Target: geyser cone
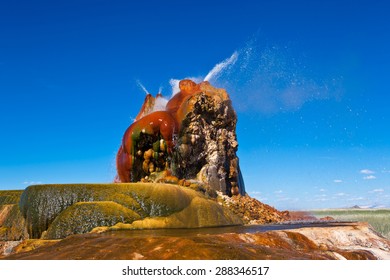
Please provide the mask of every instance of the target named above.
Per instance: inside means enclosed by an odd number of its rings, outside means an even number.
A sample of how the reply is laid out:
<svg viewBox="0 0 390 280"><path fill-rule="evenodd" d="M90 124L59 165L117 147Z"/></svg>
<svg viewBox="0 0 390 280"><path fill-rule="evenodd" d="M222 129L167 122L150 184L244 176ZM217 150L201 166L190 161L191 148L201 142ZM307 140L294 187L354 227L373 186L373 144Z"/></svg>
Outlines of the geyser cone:
<svg viewBox="0 0 390 280"><path fill-rule="evenodd" d="M208 82L197 83L187 79L179 82L180 91L169 100L164 111L150 112L157 98L147 95L135 122L125 131L122 143L117 156L118 181L123 182L150 181L156 180L163 181L169 177L169 181L202 185L229 195L246 194L238 159L236 154L238 146L236 132L237 117L228 94L222 89L215 88ZM172 179L173 175L177 180Z"/></svg>

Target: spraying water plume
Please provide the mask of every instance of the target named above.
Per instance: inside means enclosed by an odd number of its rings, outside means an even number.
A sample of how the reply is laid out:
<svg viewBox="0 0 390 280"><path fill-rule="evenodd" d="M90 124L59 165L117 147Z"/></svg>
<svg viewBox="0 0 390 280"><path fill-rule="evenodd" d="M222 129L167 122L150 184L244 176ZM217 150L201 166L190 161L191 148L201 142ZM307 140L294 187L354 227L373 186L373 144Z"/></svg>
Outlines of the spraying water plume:
<svg viewBox="0 0 390 280"><path fill-rule="evenodd" d="M153 107L152 112L159 111L165 111L166 109L166 104L168 103L168 99L165 98L159 94L158 94L156 98L155 97L155 102Z"/></svg>
<svg viewBox="0 0 390 280"><path fill-rule="evenodd" d="M149 94L149 92L139 80L136 81L136 82L139 87L147 94Z"/></svg>
<svg viewBox="0 0 390 280"><path fill-rule="evenodd" d="M234 65L238 58L238 53L236 50L231 56L220 63L216 64L212 69L206 76L204 79L204 81L210 81L210 80L218 78L218 77L222 72L222 71L226 69L230 66Z"/></svg>
<svg viewBox="0 0 390 280"><path fill-rule="evenodd" d="M271 46L261 46L253 39L243 48L233 53L229 58L218 64L205 76L205 81L213 80L213 84L219 87L224 88L229 92L234 103L238 111L265 114L272 114L283 111L294 111L299 109L307 102L315 100L321 100L338 97L341 92L340 79L315 79L312 73L308 71L299 56L294 56L289 48L285 47Z"/></svg>
<svg viewBox="0 0 390 280"><path fill-rule="evenodd" d="M299 110L305 103L317 100L338 99L342 93L342 77L335 78L333 77L326 78L318 77L309 70L303 62L303 56L301 56L288 47L282 47L275 45L260 44L256 38L255 38L246 43L245 47L235 51L231 56L214 66L204 78L196 78L192 77L184 79L190 79L198 83L202 81L209 81L215 86L226 89L229 93L234 104L238 112L249 112L252 114L274 114L279 112L294 111ZM171 79L169 82L172 89L172 97L179 92L179 83L180 79Z"/></svg>
<svg viewBox="0 0 390 280"><path fill-rule="evenodd" d="M173 78L169 80L169 83L172 89L172 93L171 97L172 97L178 93L180 91L179 84L182 79L173 79ZM199 83L204 79L197 77L187 77L183 79L189 79L197 83Z"/></svg>

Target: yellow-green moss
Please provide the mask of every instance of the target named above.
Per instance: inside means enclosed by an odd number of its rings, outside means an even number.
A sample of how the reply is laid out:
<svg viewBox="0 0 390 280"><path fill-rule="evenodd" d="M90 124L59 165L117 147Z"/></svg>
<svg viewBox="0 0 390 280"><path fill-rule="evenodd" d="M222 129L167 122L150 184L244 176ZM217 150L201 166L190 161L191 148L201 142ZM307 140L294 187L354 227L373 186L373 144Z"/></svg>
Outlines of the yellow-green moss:
<svg viewBox="0 0 390 280"><path fill-rule="evenodd" d="M23 190L9 190L5 191L0 191L0 207L1 205L10 204L15 204L19 203L20 197L23 192Z"/></svg>
<svg viewBox="0 0 390 280"><path fill-rule="evenodd" d="M6 235L6 233L9 229L9 228L2 226L0 228L0 240L4 240L1 238Z"/></svg>
<svg viewBox="0 0 390 280"><path fill-rule="evenodd" d="M171 228L189 228L212 227L234 225L241 225L242 221L228 210L222 207L218 203L195 195L190 205L181 211L166 217L149 217L142 220L137 220L130 224L119 223L114 226L110 227L95 228L94 231L97 232L110 230L129 229L148 229Z"/></svg>
<svg viewBox="0 0 390 280"><path fill-rule="evenodd" d="M79 202L69 207L58 216L49 227L46 233L41 237L45 239L60 239L72 234L86 233L92 230L93 228L101 226L111 226L119 222L126 223L131 223L135 220L140 219L139 215L133 211L117 203L109 201L101 201L97 202Z"/></svg>
<svg viewBox="0 0 390 280"><path fill-rule="evenodd" d="M97 227L111 227L117 223L130 224L132 228L183 228L221 226L237 224L241 224L241 220L232 214L217 203L208 199L202 194L189 188L169 184L147 183L124 183L120 184L92 184L40 185L30 186L23 194L20 201L20 207L23 214L26 218L27 226L31 238L40 238L42 233L46 231L45 238L62 238L70 234L87 232ZM117 219L127 211L133 212L130 219Z"/></svg>
<svg viewBox="0 0 390 280"><path fill-rule="evenodd" d="M26 189L22 195L20 201L20 207L23 214L27 221L29 233L32 238L39 238L59 214L67 208L77 202L104 201L113 201L138 213L141 217L158 216L167 216L183 209L191 202L191 196L185 191L181 187L167 184L145 183L125 183L123 184L69 184L37 185L31 186Z"/></svg>
<svg viewBox="0 0 390 280"><path fill-rule="evenodd" d="M12 252L14 253L12 254L27 252L37 249L41 247L52 245L60 241L61 240L52 240L32 239L25 239L27 240L23 240L20 244L13 248Z"/></svg>

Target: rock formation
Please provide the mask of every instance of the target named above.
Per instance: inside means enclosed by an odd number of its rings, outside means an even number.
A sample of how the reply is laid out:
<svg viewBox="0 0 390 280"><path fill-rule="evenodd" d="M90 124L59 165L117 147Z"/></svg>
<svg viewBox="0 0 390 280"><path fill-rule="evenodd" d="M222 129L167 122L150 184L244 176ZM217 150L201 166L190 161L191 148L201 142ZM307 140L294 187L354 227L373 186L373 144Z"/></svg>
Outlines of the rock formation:
<svg viewBox="0 0 390 280"><path fill-rule="evenodd" d="M236 129L237 118L230 99L225 90L212 87L207 81L197 84L190 80L182 80L179 85L180 91L169 100L164 111L154 111L155 103L161 98L160 94L155 98L148 94L140 111L135 121L126 131L117 155L117 182L136 182L140 181L163 182L203 185L227 195L245 194L245 188L239 165L239 160L236 154L238 147L235 129Z"/></svg>

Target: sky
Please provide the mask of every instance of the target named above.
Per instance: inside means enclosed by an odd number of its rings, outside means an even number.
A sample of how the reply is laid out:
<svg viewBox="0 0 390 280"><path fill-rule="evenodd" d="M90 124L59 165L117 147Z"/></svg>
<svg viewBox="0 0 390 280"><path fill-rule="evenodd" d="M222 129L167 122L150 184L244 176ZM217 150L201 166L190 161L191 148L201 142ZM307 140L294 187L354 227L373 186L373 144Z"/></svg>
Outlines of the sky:
<svg viewBox="0 0 390 280"><path fill-rule="evenodd" d="M357 205L364 207L390 207L390 68L390 24L388 17L389 4L384 1L281 1L209 1L82 1L15 1L0 2L0 190L23 189L29 185L43 183L112 182L115 175L115 155L124 132L137 114L145 95L138 83L154 94L161 88L163 95L169 98L173 92L169 80L190 77L202 80L214 66L236 54L237 58L209 81L214 85L228 90L238 115L237 133L239 145L238 154L248 194L270 205L282 210L346 207Z"/></svg>

